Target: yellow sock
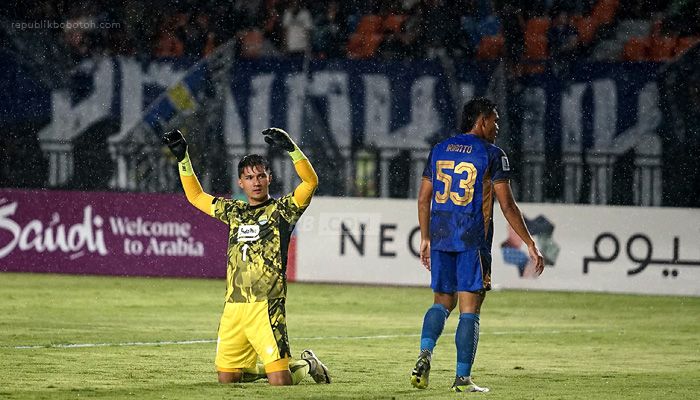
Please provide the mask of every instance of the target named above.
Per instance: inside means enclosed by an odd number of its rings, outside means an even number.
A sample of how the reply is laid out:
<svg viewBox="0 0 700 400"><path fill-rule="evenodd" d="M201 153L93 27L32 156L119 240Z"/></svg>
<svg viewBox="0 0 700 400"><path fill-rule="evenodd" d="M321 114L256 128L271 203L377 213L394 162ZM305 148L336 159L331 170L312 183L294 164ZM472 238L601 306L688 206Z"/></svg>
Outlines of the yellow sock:
<svg viewBox="0 0 700 400"><path fill-rule="evenodd" d="M241 382L252 382L257 380L266 378L267 377L264 365L259 363L254 367L250 368L246 368L242 370L242 375Z"/></svg>
<svg viewBox="0 0 700 400"><path fill-rule="evenodd" d="M290 362L289 366L292 378L293 385L298 385L305 377L309 375L310 366L308 362L304 360L295 360L297 361Z"/></svg>

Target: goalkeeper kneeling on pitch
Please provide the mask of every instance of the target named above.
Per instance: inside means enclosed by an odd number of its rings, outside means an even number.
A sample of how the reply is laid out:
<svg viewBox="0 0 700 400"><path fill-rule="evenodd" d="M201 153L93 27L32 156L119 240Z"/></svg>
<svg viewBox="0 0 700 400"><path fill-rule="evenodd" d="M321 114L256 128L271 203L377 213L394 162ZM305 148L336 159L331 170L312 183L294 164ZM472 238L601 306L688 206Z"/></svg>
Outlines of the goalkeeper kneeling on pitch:
<svg viewBox="0 0 700 400"><path fill-rule="evenodd" d="M177 159L180 178L188 201L196 208L229 225L229 235L227 255L227 288L224 308L219 327L215 362L219 382L226 383L250 381L266 377L271 385L289 385L298 383L309 374L316 383L330 383L329 371L311 350L304 350L299 360L292 361L286 326L285 300L286 296L286 264L289 239L294 225L308 206L318 184L318 178L308 159L284 130L270 127L262 132L267 143L288 152L294 163L295 169L302 181L293 192L278 199L270 198L269 189L272 177L268 160L260 155L253 154L243 157L238 164L238 183L249 201L235 200L212 196L204 192L194 173L187 149L187 144L179 129L164 133L163 140Z"/></svg>

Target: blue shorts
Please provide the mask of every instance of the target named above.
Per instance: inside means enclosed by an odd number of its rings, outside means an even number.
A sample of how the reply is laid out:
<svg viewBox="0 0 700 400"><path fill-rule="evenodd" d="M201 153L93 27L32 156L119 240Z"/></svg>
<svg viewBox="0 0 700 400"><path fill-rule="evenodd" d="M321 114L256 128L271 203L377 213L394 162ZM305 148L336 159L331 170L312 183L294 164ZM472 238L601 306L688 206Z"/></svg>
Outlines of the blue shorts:
<svg viewBox="0 0 700 400"><path fill-rule="evenodd" d="M438 250L431 250L431 287L434 292L447 293L452 293L460 291L472 292L491 289L491 259L490 254L486 254L477 250L471 250L460 252L446 252Z"/></svg>

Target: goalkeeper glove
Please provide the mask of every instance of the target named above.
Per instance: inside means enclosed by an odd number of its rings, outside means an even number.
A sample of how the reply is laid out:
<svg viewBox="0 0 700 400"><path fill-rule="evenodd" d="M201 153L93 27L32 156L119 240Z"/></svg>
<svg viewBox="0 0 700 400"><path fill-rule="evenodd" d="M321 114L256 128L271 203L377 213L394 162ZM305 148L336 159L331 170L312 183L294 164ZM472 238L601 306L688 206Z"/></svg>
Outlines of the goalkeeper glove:
<svg viewBox="0 0 700 400"><path fill-rule="evenodd" d="M293 152L297 146L294 142L290 137L287 132L279 128L269 128L262 131L262 133L265 137L264 140L271 146L280 148L288 152Z"/></svg>
<svg viewBox="0 0 700 400"><path fill-rule="evenodd" d="M187 153L187 142L182 134L179 129L175 129L164 133L162 139L162 143L168 146L173 155L177 158L178 162L184 161Z"/></svg>

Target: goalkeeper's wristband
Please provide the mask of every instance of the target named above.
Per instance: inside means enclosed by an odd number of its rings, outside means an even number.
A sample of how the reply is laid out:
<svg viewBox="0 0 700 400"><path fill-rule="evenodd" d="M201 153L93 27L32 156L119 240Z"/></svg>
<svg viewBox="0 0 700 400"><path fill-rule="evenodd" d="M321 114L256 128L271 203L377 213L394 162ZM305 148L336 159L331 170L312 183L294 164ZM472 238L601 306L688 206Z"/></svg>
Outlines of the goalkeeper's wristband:
<svg viewBox="0 0 700 400"><path fill-rule="evenodd" d="M178 166L179 174L182 176L194 176L194 173L192 165L188 153L185 153L185 157L183 160L178 162Z"/></svg>
<svg viewBox="0 0 700 400"><path fill-rule="evenodd" d="M298 146L295 145L293 151L289 152L288 153L292 159L294 163L301 160L307 159L307 158Z"/></svg>

